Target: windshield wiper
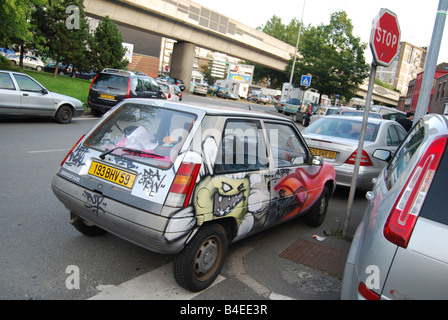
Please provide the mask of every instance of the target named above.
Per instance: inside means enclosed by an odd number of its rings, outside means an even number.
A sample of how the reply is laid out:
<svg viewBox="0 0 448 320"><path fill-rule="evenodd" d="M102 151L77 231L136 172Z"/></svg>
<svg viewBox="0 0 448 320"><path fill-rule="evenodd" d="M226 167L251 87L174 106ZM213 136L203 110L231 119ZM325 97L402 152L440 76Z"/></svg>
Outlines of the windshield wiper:
<svg viewBox="0 0 448 320"><path fill-rule="evenodd" d="M124 147L117 147L110 150L106 150L106 151L100 154L99 158L102 160L109 154L113 152L118 149L121 149L126 152L134 153L138 155L142 155L142 154L151 156L155 157L164 158L164 156L154 152L148 151L143 151L141 150Z"/></svg>

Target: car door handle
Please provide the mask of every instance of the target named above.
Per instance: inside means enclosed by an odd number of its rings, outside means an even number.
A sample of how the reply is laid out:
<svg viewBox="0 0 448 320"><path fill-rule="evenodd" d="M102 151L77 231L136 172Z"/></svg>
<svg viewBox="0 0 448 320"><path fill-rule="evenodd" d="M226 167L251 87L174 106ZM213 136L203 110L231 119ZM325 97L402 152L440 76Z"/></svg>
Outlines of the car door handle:
<svg viewBox="0 0 448 320"><path fill-rule="evenodd" d="M29 96L29 94L27 93L23 93L23 96Z"/></svg>

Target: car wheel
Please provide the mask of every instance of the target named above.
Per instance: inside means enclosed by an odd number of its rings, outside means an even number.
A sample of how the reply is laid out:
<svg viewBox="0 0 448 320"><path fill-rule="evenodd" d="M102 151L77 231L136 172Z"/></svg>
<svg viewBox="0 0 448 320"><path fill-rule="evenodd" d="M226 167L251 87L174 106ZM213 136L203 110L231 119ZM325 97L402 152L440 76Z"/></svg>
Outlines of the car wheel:
<svg viewBox="0 0 448 320"><path fill-rule="evenodd" d="M77 230L83 234L92 237L101 235L106 233L106 231L94 225L87 221L82 219L76 215L72 213L70 213L71 221L71 223L75 228Z"/></svg>
<svg viewBox="0 0 448 320"><path fill-rule="evenodd" d="M39 66L37 66L36 69L36 71L40 71L38 72L42 71L42 68Z"/></svg>
<svg viewBox="0 0 448 320"><path fill-rule="evenodd" d="M295 112L292 116L292 120L295 122L298 122L298 118L296 113Z"/></svg>
<svg viewBox="0 0 448 320"><path fill-rule="evenodd" d="M215 280L219 274L222 268L227 255L227 237L226 232L222 226L216 223L201 227L190 242L186 246L176 257L173 264L173 273L178 284L188 290L195 292L203 290L210 286Z"/></svg>
<svg viewBox="0 0 448 320"><path fill-rule="evenodd" d="M323 222L326 215L326 213L330 196L330 194L329 190L327 186L324 186L323 190L319 198L312 208L310 212L306 215L306 221L308 225L315 227L320 226Z"/></svg>
<svg viewBox="0 0 448 320"><path fill-rule="evenodd" d="M73 111L71 107L67 105L62 105L58 110L55 117L57 122L60 123L65 124L70 123L73 116Z"/></svg>

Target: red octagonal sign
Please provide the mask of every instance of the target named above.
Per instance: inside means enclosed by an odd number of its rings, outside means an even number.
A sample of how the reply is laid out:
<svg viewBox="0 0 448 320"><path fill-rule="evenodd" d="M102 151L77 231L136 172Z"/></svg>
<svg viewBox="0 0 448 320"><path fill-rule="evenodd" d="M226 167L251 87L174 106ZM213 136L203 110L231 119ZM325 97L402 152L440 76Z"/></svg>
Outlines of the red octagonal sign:
<svg viewBox="0 0 448 320"><path fill-rule="evenodd" d="M397 17L394 13L387 9L381 9L380 13L376 17L373 21L370 41L370 45L375 62L381 66L389 66L397 54L399 48L401 33Z"/></svg>

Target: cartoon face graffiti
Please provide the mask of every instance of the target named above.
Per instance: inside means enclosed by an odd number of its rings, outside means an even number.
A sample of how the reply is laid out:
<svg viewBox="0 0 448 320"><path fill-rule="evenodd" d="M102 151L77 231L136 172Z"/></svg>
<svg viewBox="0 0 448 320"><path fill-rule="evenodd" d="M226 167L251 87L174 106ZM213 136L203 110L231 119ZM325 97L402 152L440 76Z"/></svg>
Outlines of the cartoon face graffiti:
<svg viewBox="0 0 448 320"><path fill-rule="evenodd" d="M238 224L240 224L246 213L250 187L250 179L244 174L235 174L233 175L218 176L216 177L210 176L205 178L198 187L195 196L195 203L194 201L196 215L206 215L205 221L211 220L217 217L231 216L235 218Z"/></svg>

